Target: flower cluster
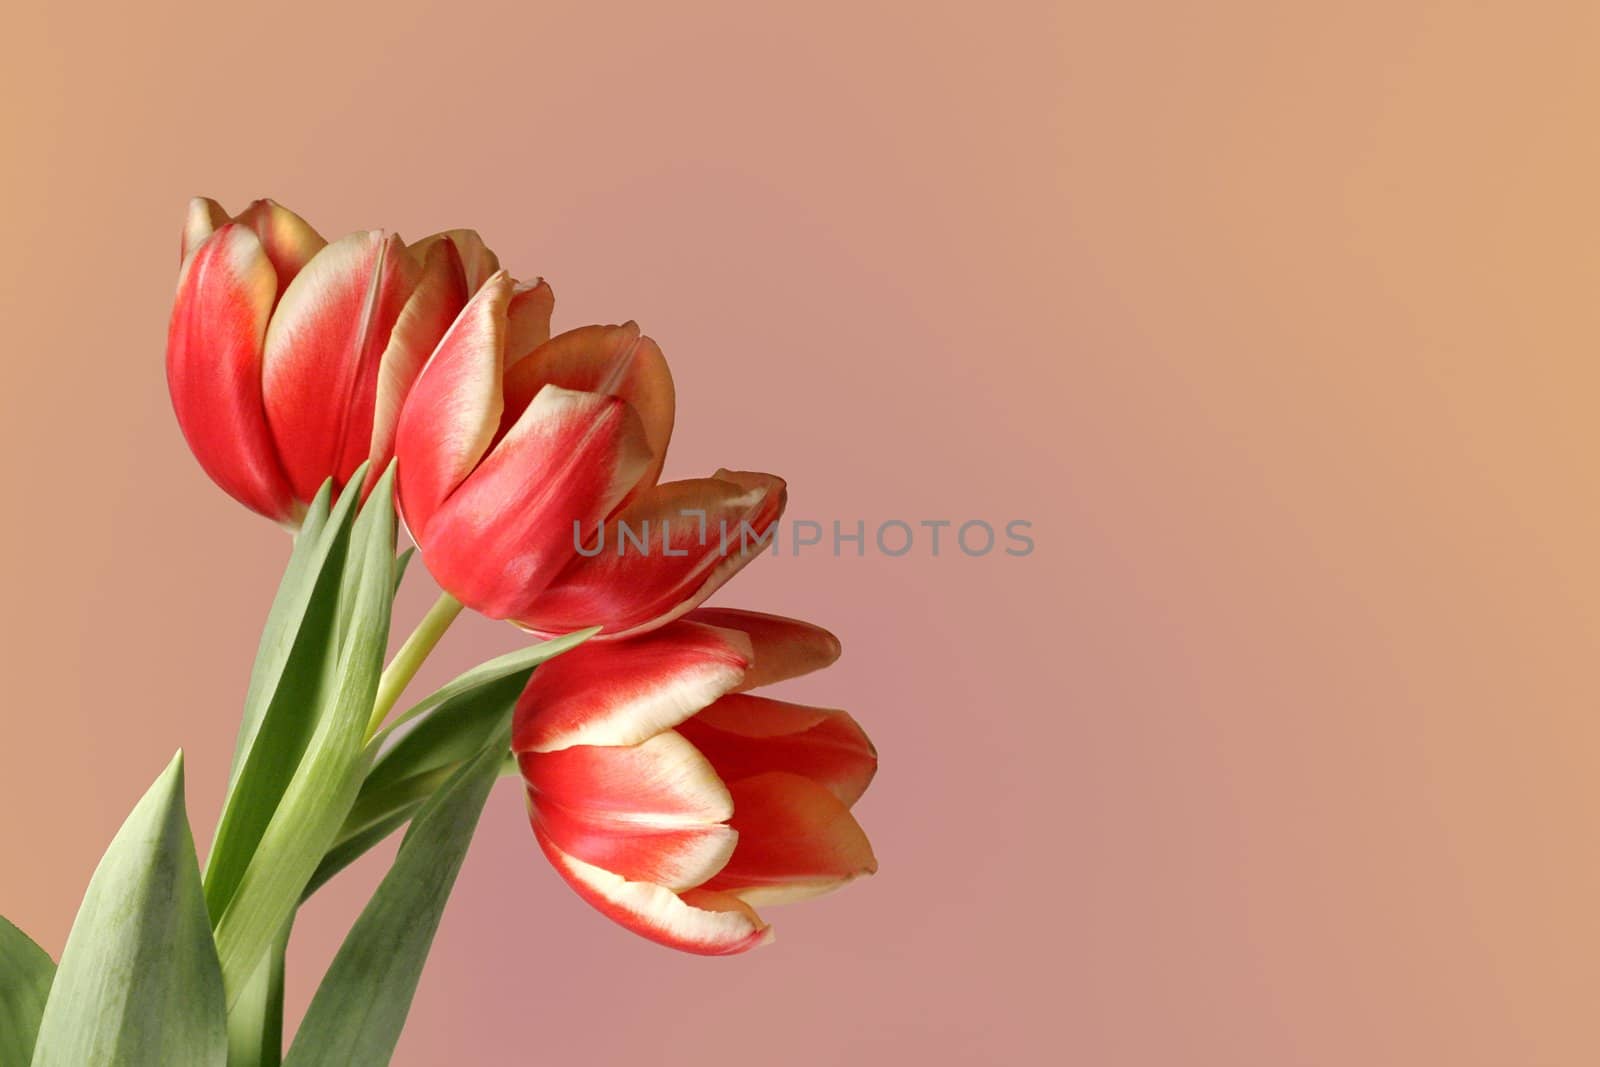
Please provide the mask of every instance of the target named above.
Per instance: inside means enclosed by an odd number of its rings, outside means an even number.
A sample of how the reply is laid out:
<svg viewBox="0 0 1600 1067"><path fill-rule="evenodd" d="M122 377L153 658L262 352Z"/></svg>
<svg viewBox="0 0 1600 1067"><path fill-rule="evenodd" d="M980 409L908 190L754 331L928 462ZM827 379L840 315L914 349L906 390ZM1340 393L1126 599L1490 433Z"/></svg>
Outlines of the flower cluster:
<svg viewBox="0 0 1600 1067"><path fill-rule="evenodd" d="M633 323L583 326L552 336L553 290L542 280L518 283L474 231L450 230L408 245L396 235L362 231L328 242L297 214L263 199L234 216L202 198L189 208L167 348L167 379L180 428L203 469L223 490L250 509L294 530L325 481L340 489L366 470L365 493L394 460L398 508L427 568L449 597L480 613L549 637L597 627L597 636L535 670L516 707L512 741L538 843L570 886L604 914L659 943L707 955L742 952L770 937L752 906L813 895L875 870L875 857L850 809L873 777L877 758L863 731L843 712L792 704L746 692L830 665L840 648L826 630L773 615L700 606L752 558L785 509L786 484L774 475L721 469L708 477L661 482L676 407L673 383L662 349ZM635 551L585 553L583 544L619 542L626 531ZM733 552L704 529L750 530Z"/></svg>

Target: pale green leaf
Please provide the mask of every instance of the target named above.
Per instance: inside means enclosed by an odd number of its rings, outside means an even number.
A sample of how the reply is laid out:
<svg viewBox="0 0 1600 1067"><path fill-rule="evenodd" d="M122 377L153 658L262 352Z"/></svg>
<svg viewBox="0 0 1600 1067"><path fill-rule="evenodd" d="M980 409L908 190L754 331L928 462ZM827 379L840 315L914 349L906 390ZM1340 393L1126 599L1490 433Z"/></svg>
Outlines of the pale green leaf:
<svg viewBox="0 0 1600 1067"><path fill-rule="evenodd" d="M339 584L344 571L360 482L355 479L331 514L327 511L332 482L325 483L308 512L269 616L252 673L229 789L207 861L204 881L209 913L216 919L224 914L315 728L317 709L328 701L323 689L329 678L328 664L336 652L334 641Z"/></svg>
<svg viewBox="0 0 1600 1067"><path fill-rule="evenodd" d="M228 1055L223 986L203 897L197 859L184 808L181 752L135 807L95 870L67 943L42 1017L33 1067L222 1067Z"/></svg>
<svg viewBox="0 0 1600 1067"><path fill-rule="evenodd" d="M372 491L353 528L334 615L338 654L326 659L327 675L318 691L326 696L317 712L314 731L216 928L216 939L230 1007L244 991L277 934L293 914L305 886L335 839L354 801L370 760L362 745L367 721L373 706L389 632L394 563L393 465Z"/></svg>
<svg viewBox="0 0 1600 1067"><path fill-rule="evenodd" d="M282 1058L283 1018L286 969L286 951L291 927L286 927L274 942L253 976L228 1013L228 1067L279 1067Z"/></svg>
<svg viewBox="0 0 1600 1067"><path fill-rule="evenodd" d="M504 719L483 751L454 775L419 811L390 869L345 940L313 998L286 1061L286 1067L381 1067L389 1062L397 1044L438 924L509 742L509 725Z"/></svg>

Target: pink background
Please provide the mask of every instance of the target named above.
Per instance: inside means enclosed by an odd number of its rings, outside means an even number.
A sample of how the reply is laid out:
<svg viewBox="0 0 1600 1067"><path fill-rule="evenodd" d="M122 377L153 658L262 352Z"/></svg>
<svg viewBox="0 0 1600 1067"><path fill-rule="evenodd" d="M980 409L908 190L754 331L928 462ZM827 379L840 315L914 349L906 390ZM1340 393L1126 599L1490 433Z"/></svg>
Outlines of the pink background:
<svg viewBox="0 0 1600 1067"><path fill-rule="evenodd" d="M637 317L672 359L681 401L669 475L735 465L784 473L799 519L1031 519L1038 550L1028 558L786 556L757 562L719 600L823 621L845 639L845 660L789 692L856 712L882 749L881 777L859 808L883 864L877 878L815 903L776 911L777 945L736 961L684 958L628 936L574 898L537 853L511 782L493 796L421 987L397 1063L1400 1065L1586 1064L1600 1061L1600 669L1600 503L1594 472L1600 392L1599 9L1590 3L1101 3L689 5L280 3L243 11L155 2L112 9L37 4L9 13L0 102L4 118L0 485L5 490L0 909L57 953L100 849L176 745L187 748L196 836L210 840L253 644L289 543L212 489L186 453L167 404L160 357L187 196L279 197L323 229L480 227L513 269L553 280L559 326ZM308 909L291 960L295 1014L380 868L369 863ZM427 682L517 643L511 630L476 619L453 631ZM401 604L408 625L431 597L415 575Z"/></svg>

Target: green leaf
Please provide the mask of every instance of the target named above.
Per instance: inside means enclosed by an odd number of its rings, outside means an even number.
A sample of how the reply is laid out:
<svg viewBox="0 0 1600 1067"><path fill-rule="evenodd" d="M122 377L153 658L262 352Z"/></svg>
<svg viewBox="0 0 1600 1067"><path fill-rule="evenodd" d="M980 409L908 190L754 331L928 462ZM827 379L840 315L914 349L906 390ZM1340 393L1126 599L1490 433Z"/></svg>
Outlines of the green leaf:
<svg viewBox="0 0 1600 1067"><path fill-rule="evenodd" d="M386 751L370 771L332 849L325 858L306 889L308 896L400 826L466 761L478 753L510 713L534 668L526 667L516 672L457 692Z"/></svg>
<svg viewBox="0 0 1600 1067"><path fill-rule="evenodd" d="M332 542L322 536L329 519L333 480L328 479L313 500L295 537L292 551L260 640L249 683L233 764L230 771L230 788L234 782L283 676L311 601L313 588L324 567ZM353 495L340 510L341 516L349 513L354 500ZM334 526L342 525L341 519L336 519Z"/></svg>
<svg viewBox="0 0 1600 1067"><path fill-rule="evenodd" d="M328 508L332 482L325 483L308 511L263 634L251 678L228 792L207 862L205 884L209 913L217 920L224 914L313 732L317 708L326 701L322 689L328 677L328 661L333 658L337 593L345 565L360 481L354 480L330 515Z"/></svg>
<svg viewBox="0 0 1600 1067"><path fill-rule="evenodd" d="M597 626L512 652L470 669L418 703L379 733L367 747L374 752L399 726L425 715L421 723L400 738L374 765L333 847L305 889L307 897L410 819L420 805L465 760L471 758L514 705L535 666L582 643L599 631Z"/></svg>
<svg viewBox="0 0 1600 1067"><path fill-rule="evenodd" d="M333 617L337 654L326 656L313 733L216 927L216 941L230 1007L237 1002L275 938L293 914L307 882L334 841L364 779L370 758L363 745L366 724L374 701L388 638L393 583L395 518L392 501L393 468L391 464L353 526Z"/></svg>
<svg viewBox="0 0 1600 1067"><path fill-rule="evenodd" d="M395 564L394 591L397 595L417 548L413 546L404 550L398 557Z"/></svg>
<svg viewBox="0 0 1600 1067"><path fill-rule="evenodd" d="M421 806L423 801L419 800L395 808L379 820L347 837L341 835L340 839L328 852L304 890L302 901L308 899L326 883L384 840L399 827L404 826Z"/></svg>
<svg viewBox="0 0 1600 1067"><path fill-rule="evenodd" d="M0 1067L29 1067L40 1020L55 972L55 965L47 953L8 920L0 916Z"/></svg>
<svg viewBox="0 0 1600 1067"><path fill-rule="evenodd" d="M133 810L96 868L68 939L39 1028L33 1067L220 1067L226 1062L227 1042L222 980L203 898L197 858L184 807L181 751Z"/></svg>
<svg viewBox="0 0 1600 1067"><path fill-rule="evenodd" d="M437 927L484 805L496 779L503 752L509 746L509 723L504 718L488 744L424 805L407 834L391 868L345 940L313 998L287 1058L285 1067L379 1067L388 1063L397 1044Z"/></svg>
<svg viewBox="0 0 1600 1067"><path fill-rule="evenodd" d="M479 665L457 677L407 710L376 735L372 744L380 744L400 726L478 688L536 666L581 644L602 629L596 626L508 653Z"/></svg>
<svg viewBox="0 0 1600 1067"><path fill-rule="evenodd" d="M279 1067L282 1055L283 1019L287 944L293 920L276 939L228 1016L228 1067Z"/></svg>

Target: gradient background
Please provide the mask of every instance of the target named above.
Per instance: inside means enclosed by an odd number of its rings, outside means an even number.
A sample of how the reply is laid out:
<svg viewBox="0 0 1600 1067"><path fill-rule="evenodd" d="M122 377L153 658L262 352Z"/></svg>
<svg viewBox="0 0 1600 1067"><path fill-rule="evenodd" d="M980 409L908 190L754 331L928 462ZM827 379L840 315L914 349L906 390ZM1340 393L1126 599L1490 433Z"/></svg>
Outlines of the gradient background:
<svg viewBox="0 0 1600 1067"><path fill-rule="evenodd" d="M559 327L637 317L672 358L681 404L669 476L735 465L784 473L796 518L1032 520L1033 556L762 559L718 600L821 620L844 638L846 658L787 694L852 709L884 754L880 779L859 808L883 863L879 877L817 903L776 911L777 945L736 961L682 957L628 936L577 901L536 852L514 784L498 787L448 913L397 1061L403 1064L870 1064L1558 1065L1600 1062L1600 502L1595 475L1600 339L1600 9L1589 3L1092 3L689 5L389 3L362 15L327 2L269 4L244 13L156 2L113 9L10 10L0 96L4 125L0 485L5 489L0 909L57 953L100 849L176 745L187 748L196 837L209 841L254 644L288 541L211 488L187 454L168 409L160 362L182 210L189 195L281 198L323 229L480 227L514 270L553 279ZM291 957L294 1014L380 869L369 863L309 908ZM424 682L515 645L510 629L475 619L454 631ZM413 576L399 622L412 623L432 591Z"/></svg>

